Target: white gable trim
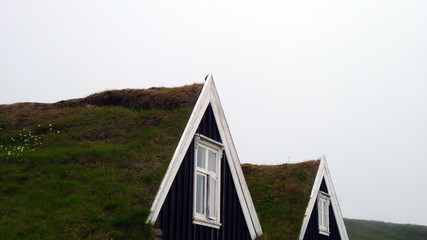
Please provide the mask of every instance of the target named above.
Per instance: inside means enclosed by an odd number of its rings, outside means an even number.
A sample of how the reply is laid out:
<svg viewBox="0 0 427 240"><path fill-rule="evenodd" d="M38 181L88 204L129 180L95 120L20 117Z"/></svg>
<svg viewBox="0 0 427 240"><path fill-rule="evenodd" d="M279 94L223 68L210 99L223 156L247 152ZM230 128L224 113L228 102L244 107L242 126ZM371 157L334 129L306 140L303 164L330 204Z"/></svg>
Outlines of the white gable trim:
<svg viewBox="0 0 427 240"><path fill-rule="evenodd" d="M300 240L304 239L305 232L306 232L313 209L318 196L323 177L324 178L330 197L332 207L338 228L340 236L342 240L349 240L348 235L345 226L341 211L333 185L324 154L321 158L321 161L319 167L312 190L307 208L305 214L299 238Z"/></svg>
<svg viewBox="0 0 427 240"><path fill-rule="evenodd" d="M233 180L243 213L251 235L252 239L258 236L262 235L262 230L253 203L251 196L246 183L234 143L232 139L226 119L219 98L214 82L212 80L212 84L211 93L212 99L211 104L218 127L219 133L225 147L225 151L228 161L231 173Z"/></svg>
<svg viewBox="0 0 427 240"><path fill-rule="evenodd" d="M237 154L225 117L216 88L211 74L209 74L198 99L188 122L186 126L166 172L151 208L151 212L146 222L154 224L158 216L172 184L188 149L195 136L197 129L206 110L209 104L211 104L222 142L228 162L233 180L243 213L252 239L254 239L258 236L262 235L262 231L253 203L252 199L246 184Z"/></svg>

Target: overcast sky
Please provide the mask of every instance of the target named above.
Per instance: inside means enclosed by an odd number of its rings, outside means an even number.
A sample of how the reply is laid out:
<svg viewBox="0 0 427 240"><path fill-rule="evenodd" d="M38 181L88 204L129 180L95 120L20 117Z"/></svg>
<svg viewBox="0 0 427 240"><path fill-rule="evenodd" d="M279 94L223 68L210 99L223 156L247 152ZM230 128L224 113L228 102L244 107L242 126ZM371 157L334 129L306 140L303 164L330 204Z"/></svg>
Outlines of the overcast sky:
<svg viewBox="0 0 427 240"><path fill-rule="evenodd" d="M344 217L427 225L427 1L368 0L346 1L330 0L230 1L212 0L189 1L31 1L1 0L0 8L0 104L19 102L54 102L65 99L83 97L106 89L145 88L156 86L178 86L202 81L209 72L213 74L241 162L264 164L276 164L314 159L325 153Z"/></svg>

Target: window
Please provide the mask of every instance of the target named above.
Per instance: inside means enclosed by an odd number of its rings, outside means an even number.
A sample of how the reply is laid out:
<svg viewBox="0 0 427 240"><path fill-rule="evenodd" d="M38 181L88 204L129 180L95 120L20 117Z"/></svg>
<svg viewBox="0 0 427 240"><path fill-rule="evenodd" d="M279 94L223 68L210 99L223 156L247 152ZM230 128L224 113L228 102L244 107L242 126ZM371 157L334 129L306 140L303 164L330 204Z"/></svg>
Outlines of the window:
<svg viewBox="0 0 427 240"><path fill-rule="evenodd" d="M329 231L329 213L330 195L324 192L320 191L319 190L318 201L318 215L319 229L319 233L322 234L329 236L330 232Z"/></svg>
<svg viewBox="0 0 427 240"><path fill-rule="evenodd" d="M222 144L206 137L201 135L196 135L195 140L195 161L194 184L194 196L193 219L193 223L218 228L221 226L220 221L220 200L219 202L220 194L220 161L222 157L222 152L223 148Z"/></svg>

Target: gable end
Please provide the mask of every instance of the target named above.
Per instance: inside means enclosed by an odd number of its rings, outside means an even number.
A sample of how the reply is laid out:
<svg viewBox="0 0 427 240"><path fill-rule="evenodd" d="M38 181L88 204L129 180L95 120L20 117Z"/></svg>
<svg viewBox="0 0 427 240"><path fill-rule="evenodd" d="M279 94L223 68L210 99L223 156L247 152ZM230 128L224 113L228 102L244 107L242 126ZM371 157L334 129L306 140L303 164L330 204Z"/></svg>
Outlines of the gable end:
<svg viewBox="0 0 427 240"><path fill-rule="evenodd" d="M212 139L216 141L220 140L224 146L224 163L220 166L227 166L229 171L242 212L246 224L251 238L254 239L258 236L262 235L261 227L248 189L241 169L240 164L222 108L213 80L212 76L208 75L207 79L182 136L170 163L167 171L152 206L147 222L155 223L158 218L159 214L178 173L189 149L191 148L195 134L199 131L200 132L215 128L217 129L217 136L213 135ZM210 114L214 123L204 124L202 120L205 114Z"/></svg>
<svg viewBox="0 0 427 240"><path fill-rule="evenodd" d="M311 194L309 203L307 207L300 234L299 240L322 239L330 239L349 240L339 205L332 182L330 174L327 166L325 157L322 155L321 161ZM318 198L319 192L324 192L330 196L329 215L329 236L319 233L318 207Z"/></svg>

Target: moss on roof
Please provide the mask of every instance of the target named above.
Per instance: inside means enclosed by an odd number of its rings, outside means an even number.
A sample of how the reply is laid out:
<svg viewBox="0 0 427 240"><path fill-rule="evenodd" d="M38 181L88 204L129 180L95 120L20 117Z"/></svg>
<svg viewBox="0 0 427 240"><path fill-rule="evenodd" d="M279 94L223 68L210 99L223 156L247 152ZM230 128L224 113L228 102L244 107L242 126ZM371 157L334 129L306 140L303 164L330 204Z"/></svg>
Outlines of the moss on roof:
<svg viewBox="0 0 427 240"><path fill-rule="evenodd" d="M293 164L286 164L270 166L262 165L242 164L242 168L264 233L264 238L271 240L279 239L284 240L290 239L294 240L298 238L305 212L307 207L317 171L321 160L316 160Z"/></svg>
<svg viewBox="0 0 427 240"><path fill-rule="evenodd" d="M36 103L20 103L0 106L0 239L151 239L151 228L144 223L159 186L201 90L202 83L176 88L152 88L144 90L131 89L106 91L83 98L57 102L52 104ZM297 239L319 161L310 161L304 163L273 166L242 165L249 188L266 238L270 239Z"/></svg>
<svg viewBox="0 0 427 240"><path fill-rule="evenodd" d="M144 223L161 181L202 88L202 83L176 88L153 88L145 90L128 89L101 92L84 98L58 102L53 104L31 103L20 103L0 106L0 239L151 239L151 228Z"/></svg>

